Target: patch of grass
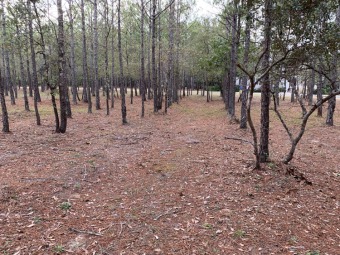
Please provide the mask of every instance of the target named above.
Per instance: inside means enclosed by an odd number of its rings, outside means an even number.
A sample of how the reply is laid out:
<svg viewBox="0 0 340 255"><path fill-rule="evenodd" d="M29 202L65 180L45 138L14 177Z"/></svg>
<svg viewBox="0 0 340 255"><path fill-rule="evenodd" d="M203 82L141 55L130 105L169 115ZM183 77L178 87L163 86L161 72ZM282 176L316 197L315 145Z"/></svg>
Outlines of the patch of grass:
<svg viewBox="0 0 340 255"><path fill-rule="evenodd" d="M320 251L307 251L305 255L321 255Z"/></svg>
<svg viewBox="0 0 340 255"><path fill-rule="evenodd" d="M68 210L72 207L71 203L69 202L64 202L62 203L61 203L59 207L63 210L67 211Z"/></svg>
<svg viewBox="0 0 340 255"><path fill-rule="evenodd" d="M60 254L65 252L65 250L63 246L61 245L57 245L54 247L54 251L56 254Z"/></svg>
<svg viewBox="0 0 340 255"><path fill-rule="evenodd" d="M246 234L247 233L243 230L236 230L233 234L234 237L237 238L244 238Z"/></svg>
<svg viewBox="0 0 340 255"><path fill-rule="evenodd" d="M318 251L306 251L308 252L304 255L320 255L322 254Z"/></svg>
<svg viewBox="0 0 340 255"><path fill-rule="evenodd" d="M276 164L273 162L268 162L267 164L268 168L272 169L273 171L276 167Z"/></svg>
<svg viewBox="0 0 340 255"><path fill-rule="evenodd" d="M173 171L176 167L177 166L173 163L168 163L164 164L160 163L162 164L158 164L153 167L155 172L162 173L168 173Z"/></svg>
<svg viewBox="0 0 340 255"><path fill-rule="evenodd" d="M298 241L298 237L294 236L291 236L289 240L289 243L292 244L296 244Z"/></svg>
<svg viewBox="0 0 340 255"><path fill-rule="evenodd" d="M33 220L34 224L38 224L42 222L42 218L39 216L35 216Z"/></svg>
<svg viewBox="0 0 340 255"><path fill-rule="evenodd" d="M209 223L204 223L202 226L203 228L208 229L212 229L213 227L213 225Z"/></svg>
<svg viewBox="0 0 340 255"><path fill-rule="evenodd" d="M78 182L74 184L74 189L76 189L77 190L81 188L81 184Z"/></svg>

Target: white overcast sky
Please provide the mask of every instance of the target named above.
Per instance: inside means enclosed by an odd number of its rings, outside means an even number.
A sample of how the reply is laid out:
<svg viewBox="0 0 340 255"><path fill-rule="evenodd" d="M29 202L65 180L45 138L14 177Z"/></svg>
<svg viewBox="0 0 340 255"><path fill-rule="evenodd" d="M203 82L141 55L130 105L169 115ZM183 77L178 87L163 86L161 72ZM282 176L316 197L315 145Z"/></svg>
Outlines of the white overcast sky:
<svg viewBox="0 0 340 255"><path fill-rule="evenodd" d="M196 7L194 8L193 15L207 18L211 17L215 17L220 11L218 7L213 5L213 0L196 0Z"/></svg>

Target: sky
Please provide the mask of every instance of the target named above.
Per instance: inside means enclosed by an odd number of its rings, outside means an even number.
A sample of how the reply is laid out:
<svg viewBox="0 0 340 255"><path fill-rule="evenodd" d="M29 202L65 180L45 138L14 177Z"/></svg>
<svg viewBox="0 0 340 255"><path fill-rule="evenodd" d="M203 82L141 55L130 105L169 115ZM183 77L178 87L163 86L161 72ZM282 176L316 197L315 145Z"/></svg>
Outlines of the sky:
<svg viewBox="0 0 340 255"><path fill-rule="evenodd" d="M220 12L218 7L214 6L213 4L213 0L196 0L196 6L194 9L194 14L201 17L208 18L214 16L215 16Z"/></svg>

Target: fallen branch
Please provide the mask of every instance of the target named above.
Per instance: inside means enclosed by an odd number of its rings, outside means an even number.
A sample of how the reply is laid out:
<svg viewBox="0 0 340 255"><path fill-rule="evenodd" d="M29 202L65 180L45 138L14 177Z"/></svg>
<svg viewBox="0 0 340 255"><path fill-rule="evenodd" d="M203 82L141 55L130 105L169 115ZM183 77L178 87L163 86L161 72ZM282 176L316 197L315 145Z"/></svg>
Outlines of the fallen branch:
<svg viewBox="0 0 340 255"><path fill-rule="evenodd" d="M120 237L123 231L123 226L125 225L129 226L124 222L120 223L121 228L119 233L118 236L119 237Z"/></svg>
<svg viewBox="0 0 340 255"><path fill-rule="evenodd" d="M90 231L79 230L74 228L69 228L70 231L77 233L92 235L97 236L103 236L102 234Z"/></svg>
<svg viewBox="0 0 340 255"><path fill-rule="evenodd" d="M225 139L234 140L241 141L247 143L248 143L254 146L253 142L240 138L232 137L225 137Z"/></svg>
<svg viewBox="0 0 340 255"><path fill-rule="evenodd" d="M171 208L164 213L159 215L153 219L155 220L155 221L159 219L164 216L178 212L178 209L180 208L176 207L175 208Z"/></svg>

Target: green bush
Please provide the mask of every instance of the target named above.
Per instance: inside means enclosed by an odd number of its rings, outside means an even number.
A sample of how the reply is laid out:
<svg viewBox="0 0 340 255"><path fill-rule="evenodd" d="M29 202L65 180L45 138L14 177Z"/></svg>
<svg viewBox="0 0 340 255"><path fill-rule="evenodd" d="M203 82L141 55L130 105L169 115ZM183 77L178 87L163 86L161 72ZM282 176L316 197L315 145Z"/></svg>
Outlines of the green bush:
<svg viewBox="0 0 340 255"><path fill-rule="evenodd" d="M331 90L331 89L330 85L327 85L322 88L322 93L323 95L327 95L330 94ZM315 95L317 94L317 90L316 88L313 92L314 96Z"/></svg>
<svg viewBox="0 0 340 255"><path fill-rule="evenodd" d="M221 91L221 86L216 84L212 86L208 86L208 90L211 91Z"/></svg>

